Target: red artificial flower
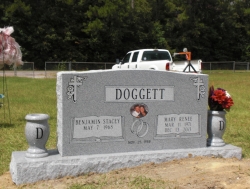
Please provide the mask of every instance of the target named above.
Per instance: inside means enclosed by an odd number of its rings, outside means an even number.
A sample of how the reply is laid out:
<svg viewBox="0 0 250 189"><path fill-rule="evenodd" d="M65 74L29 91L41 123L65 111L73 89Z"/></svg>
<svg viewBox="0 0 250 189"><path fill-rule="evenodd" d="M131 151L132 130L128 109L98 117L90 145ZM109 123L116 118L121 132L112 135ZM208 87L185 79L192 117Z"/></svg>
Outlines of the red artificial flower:
<svg viewBox="0 0 250 189"><path fill-rule="evenodd" d="M225 101L226 97L227 99L225 91L218 89L217 90L216 89L211 97L214 101L218 101L219 104L221 104Z"/></svg>
<svg viewBox="0 0 250 189"><path fill-rule="evenodd" d="M232 99L230 95L228 94L226 90L219 88L218 87L215 91L213 86L211 86L209 90L209 98L208 100L209 106L211 110L222 111L224 109L228 111L230 110L230 107L234 104Z"/></svg>
<svg viewBox="0 0 250 189"><path fill-rule="evenodd" d="M228 96L222 104L222 107L225 109L229 110L232 105L234 105L234 103L231 97L228 98Z"/></svg>

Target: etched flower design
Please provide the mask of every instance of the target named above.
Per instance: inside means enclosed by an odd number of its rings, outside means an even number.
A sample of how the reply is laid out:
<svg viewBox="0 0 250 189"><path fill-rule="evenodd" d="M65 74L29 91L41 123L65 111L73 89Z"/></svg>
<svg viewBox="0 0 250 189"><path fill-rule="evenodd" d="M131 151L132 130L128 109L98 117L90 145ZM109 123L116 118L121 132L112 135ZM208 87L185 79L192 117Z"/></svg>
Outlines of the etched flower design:
<svg viewBox="0 0 250 189"><path fill-rule="evenodd" d="M71 85L69 85L67 89L69 92L73 92L74 91L74 87Z"/></svg>

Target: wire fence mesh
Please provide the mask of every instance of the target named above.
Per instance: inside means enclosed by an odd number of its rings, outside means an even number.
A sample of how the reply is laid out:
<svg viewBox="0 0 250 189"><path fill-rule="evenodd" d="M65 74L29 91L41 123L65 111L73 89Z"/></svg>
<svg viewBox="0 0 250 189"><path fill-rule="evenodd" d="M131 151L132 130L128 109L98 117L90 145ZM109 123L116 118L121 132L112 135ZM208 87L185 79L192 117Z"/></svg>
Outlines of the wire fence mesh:
<svg viewBox="0 0 250 189"><path fill-rule="evenodd" d="M240 71L249 71L249 62L244 62L228 61L221 61L219 62L202 62L202 70L206 70L213 71L218 70L216 71L223 70L232 70L233 72Z"/></svg>
<svg viewBox="0 0 250 189"><path fill-rule="evenodd" d="M36 71L34 62L24 62L24 65L20 66L16 68L9 66L5 66L1 73L1 70L0 72L0 76L6 75L7 76L29 77L34 78L55 78L58 71L78 71L97 70L101 70L112 69L112 66L116 63L112 62L61 62L57 61L59 62L45 62L45 69L43 70L37 70ZM223 71L242 72L248 72L249 68L250 62L225 61L218 61L216 62L202 62L202 69L203 73L209 73L213 72L214 73Z"/></svg>

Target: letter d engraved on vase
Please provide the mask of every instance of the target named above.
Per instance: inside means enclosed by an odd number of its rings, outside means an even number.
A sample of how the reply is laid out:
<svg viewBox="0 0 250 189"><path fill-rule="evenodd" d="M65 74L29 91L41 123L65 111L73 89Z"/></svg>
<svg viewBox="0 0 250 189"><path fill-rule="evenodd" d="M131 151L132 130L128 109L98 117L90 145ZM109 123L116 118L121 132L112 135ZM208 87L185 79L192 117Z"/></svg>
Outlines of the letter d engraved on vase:
<svg viewBox="0 0 250 189"><path fill-rule="evenodd" d="M225 126L225 122L223 121L218 121L220 122L219 126L220 124L220 129L218 130L224 130Z"/></svg>
<svg viewBox="0 0 250 189"><path fill-rule="evenodd" d="M42 139L43 135L43 129L41 128L36 128L37 133L36 131L37 135L36 133L36 139Z"/></svg>

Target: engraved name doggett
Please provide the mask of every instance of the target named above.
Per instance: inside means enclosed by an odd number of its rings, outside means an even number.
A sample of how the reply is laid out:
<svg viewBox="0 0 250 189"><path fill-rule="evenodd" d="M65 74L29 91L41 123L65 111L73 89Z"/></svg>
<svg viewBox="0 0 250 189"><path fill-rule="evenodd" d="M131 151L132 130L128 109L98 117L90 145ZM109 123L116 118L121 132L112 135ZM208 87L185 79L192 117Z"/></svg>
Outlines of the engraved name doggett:
<svg viewBox="0 0 250 189"><path fill-rule="evenodd" d="M124 86L120 87L116 86L107 86L105 87L106 97L106 101L109 102L121 102L140 101L174 101L174 86L142 86L144 87L138 86Z"/></svg>

